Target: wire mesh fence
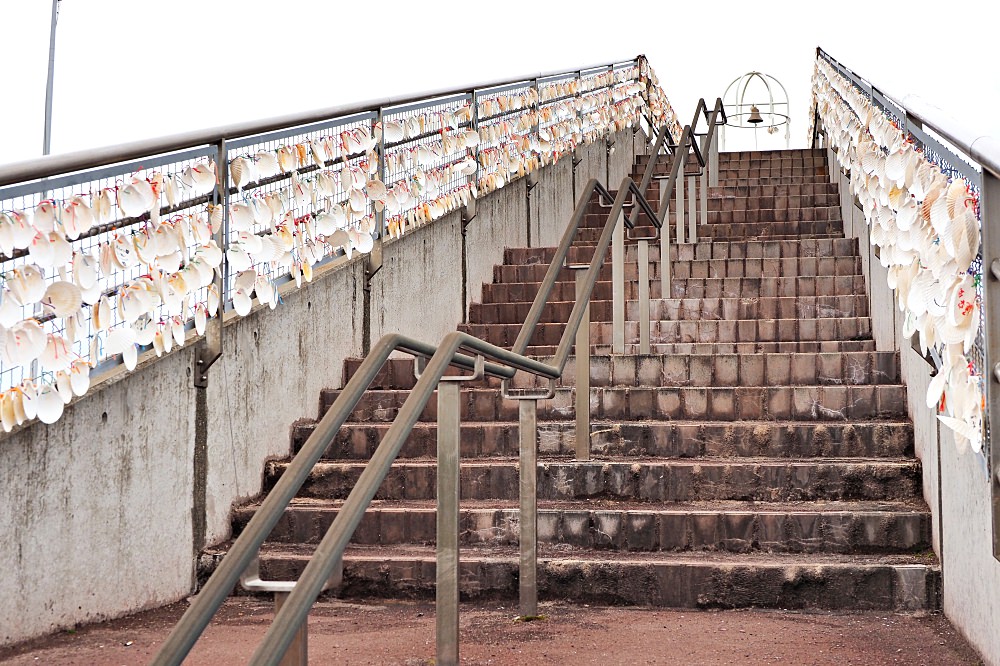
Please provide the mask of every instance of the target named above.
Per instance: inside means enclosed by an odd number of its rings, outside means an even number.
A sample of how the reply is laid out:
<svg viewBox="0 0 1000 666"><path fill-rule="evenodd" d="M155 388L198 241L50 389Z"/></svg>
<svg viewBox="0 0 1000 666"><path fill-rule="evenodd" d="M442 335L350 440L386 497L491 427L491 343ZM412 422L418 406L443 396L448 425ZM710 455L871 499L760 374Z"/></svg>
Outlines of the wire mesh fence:
<svg viewBox="0 0 1000 666"><path fill-rule="evenodd" d="M254 306L276 308L285 289L311 281L316 270L370 251L376 243L394 239L614 131L637 125L639 119L674 117L644 58L604 66L455 92L264 131L216 137L202 145L123 161L112 158L89 170L45 173L44 178L6 179L0 190L0 415L5 431L35 417L53 423L73 397L85 394L92 380L123 365L131 371L145 352L160 355L202 336L214 316L246 316Z"/></svg>

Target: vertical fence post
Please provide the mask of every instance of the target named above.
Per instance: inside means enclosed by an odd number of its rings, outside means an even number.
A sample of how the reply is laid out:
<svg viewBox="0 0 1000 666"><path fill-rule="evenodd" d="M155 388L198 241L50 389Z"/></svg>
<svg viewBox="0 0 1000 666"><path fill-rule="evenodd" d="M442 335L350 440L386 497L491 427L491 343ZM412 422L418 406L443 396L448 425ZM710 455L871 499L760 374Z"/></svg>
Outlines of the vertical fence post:
<svg viewBox="0 0 1000 666"><path fill-rule="evenodd" d="M675 190L675 211L677 234L677 243L681 244L685 242L685 208L684 204L685 196L684 190L685 186L684 172L687 158L686 147L682 145L677 148L675 155L675 159L682 160L679 174L676 181Z"/></svg>
<svg viewBox="0 0 1000 666"><path fill-rule="evenodd" d="M623 354L625 349L625 319L626 301L624 274L624 225L623 216L619 214L619 219L614 222L614 228L612 236L612 338L612 354Z"/></svg>
<svg viewBox="0 0 1000 666"><path fill-rule="evenodd" d="M523 617L538 616L537 595L537 399L520 399L519 404L519 591L520 612Z"/></svg>
<svg viewBox="0 0 1000 666"><path fill-rule="evenodd" d="M460 384L454 381L439 381L438 385L437 464L436 605L436 664L443 666L454 666L458 664L459 646L458 641L459 619L458 615L459 589L458 584L459 540L460 434Z"/></svg>
<svg viewBox="0 0 1000 666"><path fill-rule="evenodd" d="M985 335L985 385L986 409L984 414L992 433L1000 431L1000 335L996 328L1000 323L1000 229L992 228L994 224L1000 224L1000 178L984 167L982 171L983 184L980 201L984 285L983 324ZM1000 561L1000 446L989 440L993 556Z"/></svg>
<svg viewBox="0 0 1000 666"><path fill-rule="evenodd" d="M661 218L660 241L660 278L661 286L660 299L672 298L671 289L671 268L670 245L669 200L661 200L664 210L658 212ZM661 187L664 181L660 181Z"/></svg>
<svg viewBox="0 0 1000 666"><path fill-rule="evenodd" d="M650 310L649 277L649 244L648 240L643 239L638 241L637 253L638 269L639 327L639 340L640 354L646 355L650 354Z"/></svg>
<svg viewBox="0 0 1000 666"><path fill-rule="evenodd" d="M590 339L590 304L588 303L576 334L575 349L575 412L576 416L575 431L575 454L577 460L585 461L590 459L590 370L591 362ZM583 296L587 271L585 265L575 271L576 287L575 295L578 302ZM623 286L623 282L616 282L614 287ZM618 334L618 328L614 333Z"/></svg>
<svg viewBox="0 0 1000 666"><path fill-rule="evenodd" d="M687 176L689 196L688 199L689 211L688 220L689 226L687 239L689 243L697 243L697 226L698 222L697 217L697 180L695 176Z"/></svg>
<svg viewBox="0 0 1000 666"><path fill-rule="evenodd" d="M725 125L716 127L718 131L714 133L713 138L710 144L708 157L709 167L709 187L718 187L719 149L720 134L724 131Z"/></svg>

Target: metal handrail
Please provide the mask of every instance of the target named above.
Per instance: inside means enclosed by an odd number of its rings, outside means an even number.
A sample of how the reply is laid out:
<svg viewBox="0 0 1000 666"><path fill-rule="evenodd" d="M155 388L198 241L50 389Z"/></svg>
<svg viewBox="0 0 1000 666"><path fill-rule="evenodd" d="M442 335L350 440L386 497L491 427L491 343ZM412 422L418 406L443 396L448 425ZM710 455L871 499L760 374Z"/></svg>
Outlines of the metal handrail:
<svg viewBox="0 0 1000 666"><path fill-rule="evenodd" d="M1000 234L996 228L1000 216L1000 138L980 134L964 127L918 97L912 95L904 97L894 96L880 89L817 47L816 58L824 61L882 110L898 119L899 129L909 134L948 162L979 191L979 209L981 240L982 292L982 353L985 399L984 420L990 431L988 458L992 533L992 555L1000 561L1000 447L992 436L1000 420L1000 349L1000 338L997 334L997 314L1000 310ZM818 139L822 129L818 106L813 104L812 148L819 147ZM971 168L952 150L927 133L928 129L965 154L980 169L981 173Z"/></svg>
<svg viewBox="0 0 1000 666"><path fill-rule="evenodd" d="M527 74L511 78L472 83L462 86L436 89L400 96L382 98L273 117L267 119L236 123L133 142L48 156L0 165L0 186L48 177L53 174L72 172L104 165L211 144L217 144L220 140L253 135L305 125L333 118L442 97L465 93L569 73L609 67L616 64L639 61L637 56L582 68Z"/></svg>
<svg viewBox="0 0 1000 666"><path fill-rule="evenodd" d="M995 176L1000 178L1000 137L986 135L966 127L937 108L915 95L897 96L873 84L840 62L820 47L816 47L817 57L821 57L835 67L841 74L874 92L883 96L923 126L929 128L962 151Z"/></svg>
<svg viewBox="0 0 1000 666"><path fill-rule="evenodd" d="M397 334L384 335L375 346L295 457L168 637L151 663L160 665L181 663L252 560L265 540L378 373L392 352L399 351L430 359L420 378L347 499L275 621L285 626L290 611L301 621L320 592L369 504L444 371L451 365L469 369L476 368L476 359L459 353L463 347L480 355L501 361L504 365L485 363L485 375L510 379L518 369L552 379L561 373L543 363L505 350L462 333L451 333L437 347ZM294 631L280 640L279 658L293 637ZM311 594L308 604L299 608L306 594ZM325 573L317 578L317 566L322 567ZM320 581L317 587L311 581Z"/></svg>

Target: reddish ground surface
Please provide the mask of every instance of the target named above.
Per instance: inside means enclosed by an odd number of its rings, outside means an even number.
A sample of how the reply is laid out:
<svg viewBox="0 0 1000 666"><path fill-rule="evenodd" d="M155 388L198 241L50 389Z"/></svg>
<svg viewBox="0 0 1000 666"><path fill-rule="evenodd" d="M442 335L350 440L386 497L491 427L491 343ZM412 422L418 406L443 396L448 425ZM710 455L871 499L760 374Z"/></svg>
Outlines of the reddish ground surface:
<svg viewBox="0 0 1000 666"><path fill-rule="evenodd" d="M864 665L968 665L981 663L975 653L940 614L900 615L889 613L807 613L764 611L699 612L541 604L546 619L527 623L515 622L516 609L498 604L463 604L461 610L461 654L463 663L508 665L539 664L581 665L682 664L686 666L727 664ZM432 603L388 601L368 605L325 600L317 604L310 618L310 661L314 664L394 664L418 666L434 663L434 612ZM168 607L101 624L87 626L0 651L0 664L102 665L146 664L187 605L181 602ZM187 663L211 665L245 664L272 616L270 603L260 599L244 597L228 601L194 649Z"/></svg>

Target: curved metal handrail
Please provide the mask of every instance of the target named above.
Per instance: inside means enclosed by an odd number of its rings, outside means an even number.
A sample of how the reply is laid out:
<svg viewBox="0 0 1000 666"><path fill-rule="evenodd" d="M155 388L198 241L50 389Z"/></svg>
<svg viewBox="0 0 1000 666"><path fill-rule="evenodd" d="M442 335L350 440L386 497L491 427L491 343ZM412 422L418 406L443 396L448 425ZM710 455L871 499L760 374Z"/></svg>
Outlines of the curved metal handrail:
<svg viewBox="0 0 1000 666"><path fill-rule="evenodd" d="M485 363L485 375L509 379L519 369L546 377L558 377L559 373L545 364L507 351L458 332L447 337L439 347L397 334L382 336L278 481L168 637L151 663L160 665L180 664L226 598L314 467L393 351L400 351L431 360L400 413L410 417L403 431L397 419L375 452L330 529L346 535L344 545L358 524L364 511L441 376L449 365L472 369L476 368L476 359L457 352L463 346L487 357L495 358L505 364ZM305 586L297 584L289 600L301 598ZM414 396L422 397L419 407L414 407Z"/></svg>

